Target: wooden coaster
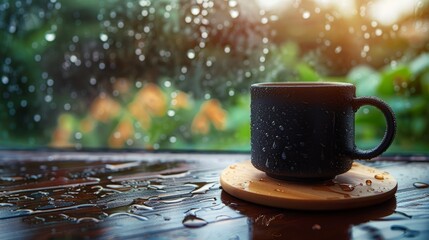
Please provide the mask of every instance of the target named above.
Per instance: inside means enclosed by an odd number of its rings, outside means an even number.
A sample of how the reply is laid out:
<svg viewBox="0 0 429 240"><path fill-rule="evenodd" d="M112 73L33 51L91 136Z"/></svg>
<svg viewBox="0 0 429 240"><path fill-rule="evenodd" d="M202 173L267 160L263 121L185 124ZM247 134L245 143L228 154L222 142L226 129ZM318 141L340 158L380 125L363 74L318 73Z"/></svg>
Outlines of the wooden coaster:
<svg viewBox="0 0 429 240"><path fill-rule="evenodd" d="M263 172L254 168L250 161L243 162L231 165L222 172L220 178L220 182L223 189L228 193L238 198L259 204L268 206L292 209L311 210L327 210L346 209L362 207L377 204L392 198L396 192L397 188L397 181L388 173L357 163L353 163L352 168L347 172L337 176L333 179L325 182L309 183L293 182L275 179L268 176Z"/></svg>

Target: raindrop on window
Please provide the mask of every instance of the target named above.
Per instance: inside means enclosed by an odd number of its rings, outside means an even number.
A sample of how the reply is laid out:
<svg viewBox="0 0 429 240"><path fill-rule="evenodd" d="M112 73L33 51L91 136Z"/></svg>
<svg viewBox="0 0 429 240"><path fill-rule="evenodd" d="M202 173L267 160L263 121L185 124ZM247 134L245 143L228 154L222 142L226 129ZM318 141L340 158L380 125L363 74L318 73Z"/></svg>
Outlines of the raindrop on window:
<svg viewBox="0 0 429 240"><path fill-rule="evenodd" d="M200 13L200 8L197 6L193 6L191 9L191 11L192 15L196 16L197 15Z"/></svg>
<svg viewBox="0 0 429 240"><path fill-rule="evenodd" d="M270 41L269 40L267 37L263 37L262 40L263 43L266 44Z"/></svg>
<svg viewBox="0 0 429 240"><path fill-rule="evenodd" d="M2 83L6 85L7 83L8 85L9 79L7 76L2 76Z"/></svg>
<svg viewBox="0 0 429 240"><path fill-rule="evenodd" d="M40 62L41 60L41 55L38 54L34 56L34 60L37 62Z"/></svg>
<svg viewBox="0 0 429 240"><path fill-rule="evenodd" d="M383 32L382 30L378 28L378 29L375 30L375 34L376 36L380 36L384 33Z"/></svg>
<svg viewBox="0 0 429 240"><path fill-rule="evenodd" d="M79 42L79 37L77 36L73 36L72 38L72 42L77 43Z"/></svg>
<svg viewBox="0 0 429 240"><path fill-rule="evenodd" d="M188 16L185 17L185 22L187 23L191 23L192 21L192 17Z"/></svg>
<svg viewBox="0 0 429 240"><path fill-rule="evenodd" d="M330 31L331 29L331 25L330 24L326 24L324 27L326 31Z"/></svg>
<svg viewBox="0 0 429 240"><path fill-rule="evenodd" d="M232 0L228 1L229 8L230 6L232 8L237 6L238 4L239 3L235 0Z"/></svg>
<svg viewBox="0 0 429 240"><path fill-rule="evenodd" d="M52 96L50 95L46 95L44 99L46 103L47 102L51 102L52 100Z"/></svg>
<svg viewBox="0 0 429 240"><path fill-rule="evenodd" d="M189 51L188 49L187 56L189 59L194 59L196 56L196 54L194 50L193 49L190 49Z"/></svg>
<svg viewBox="0 0 429 240"><path fill-rule="evenodd" d="M67 111L71 110L71 105L69 103L65 103L64 106L64 110Z"/></svg>
<svg viewBox="0 0 429 240"><path fill-rule="evenodd" d="M268 48L264 48L263 51L264 54L268 54L269 53L269 49Z"/></svg>
<svg viewBox="0 0 429 240"><path fill-rule="evenodd" d="M231 17L234 19L238 17L239 15L239 11L235 9L231 9L229 12Z"/></svg>
<svg viewBox="0 0 429 240"><path fill-rule="evenodd" d="M175 116L175 114L176 114L174 110L168 110L167 113L168 116L171 117Z"/></svg>
<svg viewBox="0 0 429 240"><path fill-rule="evenodd" d="M371 36L370 33L364 33L364 39L368 39L366 40L370 39Z"/></svg>
<svg viewBox="0 0 429 240"><path fill-rule="evenodd" d="M226 53L230 53L231 49L229 46L225 46L224 49L225 54Z"/></svg>
<svg viewBox="0 0 429 240"><path fill-rule="evenodd" d="M362 50L362 51L367 52L369 52L370 48L369 45L364 45L364 46Z"/></svg>
<svg viewBox="0 0 429 240"><path fill-rule="evenodd" d="M77 139L78 140L82 138L82 133L80 132L76 132L74 135L75 139Z"/></svg>
<svg viewBox="0 0 429 240"><path fill-rule="evenodd" d="M143 7L147 7L151 5L151 2L148 0L140 0L139 3L139 5Z"/></svg>
<svg viewBox="0 0 429 240"><path fill-rule="evenodd" d="M50 42L54 41L56 37L55 33L49 33L45 34L45 40L49 42Z"/></svg>
<svg viewBox="0 0 429 240"><path fill-rule="evenodd" d="M31 93L35 91L35 86L34 85L30 85L28 88L28 91Z"/></svg>
<svg viewBox="0 0 429 240"><path fill-rule="evenodd" d="M271 15L270 18L271 21L278 21L279 19L280 18L276 15Z"/></svg>
<svg viewBox="0 0 429 240"><path fill-rule="evenodd" d="M89 82L91 85L95 85L97 82L96 78L92 77L91 77L89 81Z"/></svg>
<svg viewBox="0 0 429 240"><path fill-rule="evenodd" d="M33 120L36 122L40 122L41 120L41 116L38 114L37 114L33 116Z"/></svg>
<svg viewBox="0 0 429 240"><path fill-rule="evenodd" d="M20 105L22 107L26 107L27 105L27 100L21 100Z"/></svg>
<svg viewBox="0 0 429 240"><path fill-rule="evenodd" d="M341 46L337 46L335 49L335 53L337 54L341 53L342 49L342 47Z"/></svg>
<svg viewBox="0 0 429 240"><path fill-rule="evenodd" d="M308 11L304 11L302 15L302 18L305 19L309 19L311 17L311 13Z"/></svg>
<svg viewBox="0 0 429 240"><path fill-rule="evenodd" d="M104 42L108 40L108 35L103 33L101 33L100 36L100 40Z"/></svg>

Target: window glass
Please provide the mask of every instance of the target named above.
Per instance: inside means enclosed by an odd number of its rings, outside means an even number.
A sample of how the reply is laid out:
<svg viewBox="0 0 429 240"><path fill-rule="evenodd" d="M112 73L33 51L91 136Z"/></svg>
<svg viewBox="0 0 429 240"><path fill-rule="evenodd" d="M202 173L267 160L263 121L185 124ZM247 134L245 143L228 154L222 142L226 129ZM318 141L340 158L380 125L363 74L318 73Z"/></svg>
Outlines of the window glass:
<svg viewBox="0 0 429 240"><path fill-rule="evenodd" d="M83 149L88 148L188 149L221 150L250 150L249 85L256 82L279 81L329 81L350 82L357 85L357 96L377 96L390 104L398 117L398 133L390 152L429 152L429 15L429 0L346 0L151 0L61 1L3 0L0 6L0 148L36 148L45 147ZM376 146L384 132L384 119L378 110L364 106L356 115L356 144L363 148Z"/></svg>

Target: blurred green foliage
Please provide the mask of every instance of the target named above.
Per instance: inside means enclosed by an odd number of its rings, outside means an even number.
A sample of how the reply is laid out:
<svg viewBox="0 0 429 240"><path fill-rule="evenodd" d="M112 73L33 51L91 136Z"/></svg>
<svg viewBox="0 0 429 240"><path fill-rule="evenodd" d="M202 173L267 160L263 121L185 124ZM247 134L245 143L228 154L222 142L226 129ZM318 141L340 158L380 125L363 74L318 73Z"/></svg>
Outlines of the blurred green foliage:
<svg viewBox="0 0 429 240"><path fill-rule="evenodd" d="M423 53L412 59L406 59L391 63L379 69L375 69L367 65L360 65L352 68L346 76L340 77L321 76L300 58L297 50L297 46L290 42L283 45L279 51L280 55L278 59L290 68L287 75L283 75L280 73L276 81L283 81L287 80L298 81L332 81L349 82L355 85L357 90L357 96L376 96L388 103L392 108L396 115L397 121L397 134L393 146L388 150L392 152L428 152L429 146L429 53ZM385 124L384 118L380 112L373 107L367 106L358 111L356 117L356 135L357 145L365 148L374 147L380 140L384 134Z"/></svg>

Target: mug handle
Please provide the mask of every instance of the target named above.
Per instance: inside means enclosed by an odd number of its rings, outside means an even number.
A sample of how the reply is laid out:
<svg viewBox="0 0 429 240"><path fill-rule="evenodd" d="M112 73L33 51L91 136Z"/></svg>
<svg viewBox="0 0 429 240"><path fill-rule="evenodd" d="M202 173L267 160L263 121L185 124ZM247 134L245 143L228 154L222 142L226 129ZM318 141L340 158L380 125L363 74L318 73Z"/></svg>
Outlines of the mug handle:
<svg viewBox="0 0 429 240"><path fill-rule="evenodd" d="M359 98L354 98L353 103L353 107L355 112L361 107L365 105L370 105L375 107L379 109L383 114L385 118L386 122L386 130L384 135L379 145L372 149L366 150L362 150L355 146L355 148L352 154L352 159L370 159L380 155L390 146L393 141L396 131L396 121L395 116L391 108L383 101L377 98L373 97L357 97Z"/></svg>

